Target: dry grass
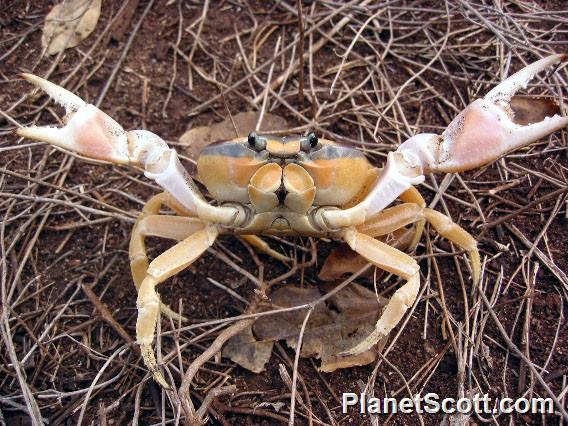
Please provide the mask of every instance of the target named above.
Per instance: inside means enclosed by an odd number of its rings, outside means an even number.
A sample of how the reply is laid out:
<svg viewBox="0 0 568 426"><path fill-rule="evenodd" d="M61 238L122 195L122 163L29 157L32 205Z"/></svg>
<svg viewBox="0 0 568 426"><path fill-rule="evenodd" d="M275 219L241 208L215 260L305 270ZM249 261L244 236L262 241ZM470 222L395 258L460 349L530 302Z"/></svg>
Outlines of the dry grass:
<svg viewBox="0 0 568 426"><path fill-rule="evenodd" d="M322 376L313 361L294 359L294 353L278 345L267 372L258 378L215 355L225 338L254 319L255 305L272 286L300 282L307 286L317 284L316 252L326 252L329 242L273 239L270 244L294 254L299 261L289 269L258 255L234 239L223 239L191 270L163 285L161 296L192 319L189 326L163 320L157 352L169 378L182 386L179 392L163 392L152 381L134 344L135 292L129 278L127 242L131 226L142 203L159 189L133 169L93 166L37 142L16 140L14 128L34 122L55 123L62 112L17 79L17 72L30 71L65 86L105 110L126 128L148 128L174 144L188 126L205 125L245 109L272 112L287 118L292 134L312 129L330 139L356 144L378 164L400 143L417 132L440 132L463 107L515 70L549 53L567 51L568 17L560 2L541 4L508 0L494 4L480 1L432 2L391 1L379 6L370 1L250 2L245 0L192 2L103 2L103 13L95 33L78 47L55 57L42 56L40 40L42 21L50 7L33 2L11 1L0 4L0 218L0 337L0 424L64 424L184 423L192 416L223 424L289 422L304 424L384 423L385 418L341 414L338 397L341 392L366 390L370 395L402 397L431 390L452 398L479 392L495 396L554 397L564 408L568 386L568 341L564 311L568 304L567 250L567 132L559 132L482 169L461 175L429 176L421 189L431 207L448 214L478 239L485 265L480 288L472 288L464 255L430 232L417 250L424 280L419 300L390 339L377 364ZM534 95L566 96L567 70L563 69L544 81L538 81L527 90ZM550 417L494 416L492 423L559 424L565 412ZM389 421L398 424L439 424L443 416L411 415ZM168 245L155 242L153 256ZM107 37L128 29L116 42ZM453 418L454 424L467 424L467 418ZM309 315L311 305L297 309ZM392 288L392 278L379 288Z"/></svg>

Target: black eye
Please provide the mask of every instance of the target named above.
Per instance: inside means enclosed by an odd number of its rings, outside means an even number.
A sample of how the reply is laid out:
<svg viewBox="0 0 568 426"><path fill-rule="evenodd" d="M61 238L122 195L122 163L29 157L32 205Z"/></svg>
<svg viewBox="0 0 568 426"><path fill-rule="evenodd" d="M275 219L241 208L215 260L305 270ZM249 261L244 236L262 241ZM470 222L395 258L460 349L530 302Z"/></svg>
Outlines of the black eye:
<svg viewBox="0 0 568 426"><path fill-rule="evenodd" d="M251 132L248 137L248 142L249 146L257 151L262 151L267 148L266 147L266 138L264 137L259 137L255 132Z"/></svg>
<svg viewBox="0 0 568 426"><path fill-rule="evenodd" d="M318 138L314 132L310 132L307 137L309 143L312 148L316 146L318 143Z"/></svg>
<svg viewBox="0 0 568 426"><path fill-rule="evenodd" d="M257 139L257 135L255 132L251 132L248 136L248 143L251 148L255 148L256 141Z"/></svg>
<svg viewBox="0 0 568 426"><path fill-rule="evenodd" d="M301 149L306 152L309 152L312 148L316 147L318 143L318 139L315 133L311 132L306 136L308 137L303 138L300 143Z"/></svg>

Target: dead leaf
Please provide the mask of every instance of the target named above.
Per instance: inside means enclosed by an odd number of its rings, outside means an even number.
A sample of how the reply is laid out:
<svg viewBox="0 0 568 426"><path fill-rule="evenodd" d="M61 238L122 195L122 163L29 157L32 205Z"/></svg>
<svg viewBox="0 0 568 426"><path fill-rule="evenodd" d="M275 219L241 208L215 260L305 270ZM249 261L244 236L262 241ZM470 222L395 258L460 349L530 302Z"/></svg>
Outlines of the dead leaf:
<svg viewBox="0 0 568 426"><path fill-rule="evenodd" d="M300 356L305 357L315 357L321 359L320 371L331 372L337 369L369 364L376 360L376 350L372 349L356 356L344 357L337 357L336 354L353 347L372 332L379 315L379 310L386 305L386 299L377 300L375 293L357 284L352 284L328 299L327 304L318 304L314 309L306 326ZM253 326L254 333L260 341L273 341L284 339L290 347L295 348L305 313L296 311L259 318ZM290 307L308 303L318 299L323 295L318 288L301 288L286 286L272 293L271 298L272 306L267 306L264 310L272 310L279 307ZM385 344L384 338L380 345Z"/></svg>
<svg viewBox="0 0 568 426"><path fill-rule="evenodd" d="M341 244L341 245L332 250L330 254L326 259L318 275L318 278L323 281L334 281L341 278L345 275L354 273L358 271L368 263L364 258L355 252L346 244ZM372 276L374 272L373 268L370 268L365 274L365 276Z"/></svg>
<svg viewBox="0 0 568 426"><path fill-rule="evenodd" d="M99 18L101 9L101 0L65 0L64 2L54 6L45 19L42 37L42 46L49 56L59 53L68 48L75 47L92 33L95 28Z"/></svg>
<svg viewBox="0 0 568 426"><path fill-rule="evenodd" d="M222 356L230 359L236 363L252 372L259 373L265 370L265 365L270 358L273 346L273 342L257 342L254 336L251 327L249 327L240 333L234 336L227 341L222 351Z"/></svg>
<svg viewBox="0 0 568 426"><path fill-rule="evenodd" d="M181 137L179 143L184 146L185 154L196 160L203 148L215 142L229 140L236 138L237 136L242 137L246 136L255 129L259 116L259 112L242 112L233 116L233 121L229 118L219 123L208 126L196 127L185 132ZM283 118L273 114L265 113L260 127L259 132L266 131L282 131L288 128L287 121Z"/></svg>
<svg viewBox="0 0 568 426"><path fill-rule="evenodd" d="M543 121L545 117L550 117L561 113L560 107L557 100L551 97L540 97L521 95L514 95L510 101L510 107L514 114L514 123L521 125L526 125Z"/></svg>

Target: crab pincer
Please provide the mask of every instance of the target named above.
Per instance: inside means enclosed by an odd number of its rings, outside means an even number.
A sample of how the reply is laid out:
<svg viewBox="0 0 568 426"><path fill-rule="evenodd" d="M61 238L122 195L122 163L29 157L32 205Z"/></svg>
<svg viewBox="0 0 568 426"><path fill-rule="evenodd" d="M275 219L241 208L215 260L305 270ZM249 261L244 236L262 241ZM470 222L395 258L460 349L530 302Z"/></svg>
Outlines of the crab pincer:
<svg viewBox="0 0 568 426"><path fill-rule="evenodd" d="M179 204L196 215L209 218L223 224L230 225L241 219L243 215L239 209L229 207L212 209L197 189L179 159L177 152L169 147L164 140L154 133L144 130L135 130L125 131L119 123L95 106L87 103L75 94L53 83L32 74L22 74L22 77L45 92L57 103L65 108L66 114L63 119L65 125L61 127L45 126L35 126L19 128L16 133L20 136L45 142L72 151L89 158L120 164L130 164L144 168L146 177L154 180L175 198Z"/></svg>
<svg viewBox="0 0 568 426"><path fill-rule="evenodd" d="M127 135L123 128L109 116L93 105L88 104L75 94L51 82L31 74L23 74L22 77L44 91L58 104L65 108L64 127L39 126L25 127L17 130L18 136L44 141L68 150L73 151L90 158L118 163L129 163Z"/></svg>
<svg viewBox="0 0 568 426"><path fill-rule="evenodd" d="M387 161L384 168L372 190L364 201L350 209L322 211L316 219L324 228L333 229L359 225L388 206L401 194L413 186L423 182L426 174L436 172L450 173L470 170L489 163L512 151L529 144L568 125L568 116L560 114L560 108L555 108L555 112L551 117L543 113L533 118L534 122L525 124L517 120L511 101L514 95L523 88L540 72L568 61L568 54L555 54L542 59L520 70L492 89L484 98L473 101L452 121L441 135L429 133L418 134L410 138L400 145L397 150L388 154Z"/></svg>
<svg viewBox="0 0 568 426"><path fill-rule="evenodd" d="M321 213L321 223L330 228L345 228L351 226L365 229L364 222L368 223L411 186L423 182L425 174L435 172L461 172L485 165L509 152L529 144L557 130L568 126L568 116L561 115L558 107L551 117L544 114L532 118L534 122L525 124L517 118L511 101L518 91L525 88L538 73L568 60L568 54L559 54L544 58L520 70L492 89L486 96L471 103L452 121L441 135L431 134L419 134L407 140L396 151L389 153L387 163L370 194L363 202L348 210L328 210ZM407 283L396 292L378 322L375 331L356 346L340 354L346 356L360 353L370 348L389 333L392 328L401 320L404 313L414 302L417 293L416 276L411 271L399 274L407 279ZM479 254L475 240L436 212L425 209L423 213L440 234L453 239L469 252L472 268L472 276L475 283L479 280L481 268ZM351 248L376 265L382 267L373 251L377 244L367 240L364 234L347 230L344 237Z"/></svg>
<svg viewBox="0 0 568 426"><path fill-rule="evenodd" d="M525 89L529 83L538 73L568 60L568 54L559 54L544 58L520 70L489 91L484 98L476 100L466 107L448 126L441 136L424 134L418 135L405 142L397 151L408 157L418 157L416 164L421 167L422 173L437 172L458 172L480 167L512 151L529 144L551 133L568 125L568 116L563 116L557 113L552 116L544 115L533 117L534 123L524 124L517 120L516 113L511 103L513 97L521 89Z"/></svg>

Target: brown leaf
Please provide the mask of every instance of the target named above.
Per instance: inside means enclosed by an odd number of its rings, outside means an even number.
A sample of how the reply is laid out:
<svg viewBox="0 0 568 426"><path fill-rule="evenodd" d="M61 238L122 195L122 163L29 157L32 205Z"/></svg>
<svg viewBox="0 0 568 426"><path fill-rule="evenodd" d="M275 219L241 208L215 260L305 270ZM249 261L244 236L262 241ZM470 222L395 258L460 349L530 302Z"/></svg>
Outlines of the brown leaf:
<svg viewBox="0 0 568 426"><path fill-rule="evenodd" d="M45 19L42 37L42 46L49 56L59 53L65 49L75 47L92 33L95 28L99 18L101 10L101 0L65 0L64 2L54 6Z"/></svg>
<svg viewBox="0 0 568 426"><path fill-rule="evenodd" d="M300 356L305 357L316 357L321 359L320 371L331 372L337 369L369 364L376 359L375 348L358 355L349 357L337 357L336 354L353 347L373 331L380 310L386 303L386 299L377 300L375 293L357 284L352 284L328 299L327 304L318 304L314 309L306 326ZM301 327L307 311L300 312L296 311L259 318L253 326L253 330L258 339L265 341L273 341L284 339L290 347L295 348ZM323 295L318 289L287 286L274 292L271 296L272 305L264 310L272 310L279 307L290 307L308 303L318 299Z"/></svg>
<svg viewBox="0 0 568 426"><path fill-rule="evenodd" d="M230 359L236 363L252 372L259 373L265 370L265 365L270 358L273 346L273 342L258 342L254 336L250 326L246 329L229 339L222 350L222 356Z"/></svg>
<svg viewBox="0 0 568 426"><path fill-rule="evenodd" d="M355 252L346 244L341 244L341 245L332 250L330 254L326 259L318 275L318 278L323 281L334 281L346 275L354 273L358 271L368 263L365 259ZM374 272L372 268L365 273L365 276L371 276Z"/></svg>
<svg viewBox="0 0 568 426"><path fill-rule="evenodd" d="M330 255L326 259L319 273L318 278L323 281L334 281L358 271L368 263L365 259L352 250L347 244L342 244L331 251ZM380 240L387 243L393 247L404 250L408 247L414 234L405 228L402 228L395 231L384 238L377 238ZM378 278L385 272L377 268L375 273L375 269L371 268L362 276L369 278L375 276Z"/></svg>
<svg viewBox="0 0 568 426"><path fill-rule="evenodd" d="M239 137L245 136L255 129L259 116L259 112L242 112L233 116L233 121L229 118L219 123L208 126L196 127L185 132L180 139L180 143L184 146L185 154L195 160L203 148L215 142L229 140ZM287 129L287 123L285 119L273 114L265 113L260 127L258 131L283 131Z"/></svg>
<svg viewBox="0 0 568 426"><path fill-rule="evenodd" d="M560 114L560 108L558 103L555 99L548 97L539 97L519 95L512 96L510 103L510 107L514 114L514 123L521 125L526 125L543 121L545 117L551 117L556 114Z"/></svg>

